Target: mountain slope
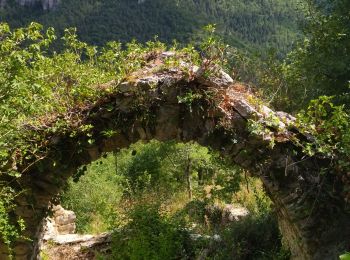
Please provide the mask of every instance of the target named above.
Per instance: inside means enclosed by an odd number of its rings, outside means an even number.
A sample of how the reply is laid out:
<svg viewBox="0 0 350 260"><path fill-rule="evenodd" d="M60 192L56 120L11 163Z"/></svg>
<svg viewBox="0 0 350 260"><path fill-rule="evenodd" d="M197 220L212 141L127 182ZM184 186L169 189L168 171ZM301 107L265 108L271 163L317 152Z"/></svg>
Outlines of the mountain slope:
<svg viewBox="0 0 350 260"><path fill-rule="evenodd" d="M256 48L275 47L284 53L296 38L297 31L297 22L301 15L296 9L297 4L287 0L249 0L245 1L237 0L146 0L88 0L74 0L68 1L62 0L56 10L49 12L43 10L39 4L25 7L16 5L15 0L8 0L7 4L0 13L0 21L5 21L16 27L24 25L34 20L56 28L61 29L72 26L77 27L81 38L85 41L99 45L111 40L129 41L134 38L140 41L146 41L157 34L161 40L169 42L174 39L182 42L186 42L196 37L200 28L209 23L215 23L222 36L232 45L243 48Z"/></svg>

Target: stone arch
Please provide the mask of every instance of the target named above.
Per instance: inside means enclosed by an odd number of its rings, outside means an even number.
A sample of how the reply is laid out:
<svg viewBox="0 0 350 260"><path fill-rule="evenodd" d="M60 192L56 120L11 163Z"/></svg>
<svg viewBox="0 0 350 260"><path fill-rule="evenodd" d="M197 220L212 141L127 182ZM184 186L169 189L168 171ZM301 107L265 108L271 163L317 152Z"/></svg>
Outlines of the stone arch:
<svg viewBox="0 0 350 260"><path fill-rule="evenodd" d="M200 144L217 150L237 164L261 178L268 194L274 203L283 235L292 252L293 259L333 259L348 245L350 233L349 217L340 201L328 197L321 201L318 197L323 188L320 182L335 183L334 177L320 177L318 169L328 161L315 158L305 159L299 148L290 139L305 138L294 126L294 118L286 113L276 112L259 103L247 87L232 80L228 75L218 70L213 76L205 77L199 68L190 68L190 72L183 70L164 70L156 61L132 75L124 82L118 85L118 91L102 98L92 107L76 109L70 116L76 115L76 125L92 125L89 134L75 134L68 132L48 137L47 156L39 162L28 165L26 173L14 184L25 189L25 193L16 198L15 214L23 218L27 225L26 236L32 238L33 242L17 241L15 247L16 259L30 259L36 257L36 241L39 223L47 212L49 204L70 176L81 166L99 158L106 152L114 151L137 141L156 139L161 140L196 141ZM270 129L266 134L252 135L248 128L250 120L264 124ZM7 252L0 244L0 259L6 258ZM275 125L265 123L272 117L278 119ZM333 211L337 205L339 209L334 216ZM274 147L270 146L273 139Z"/></svg>

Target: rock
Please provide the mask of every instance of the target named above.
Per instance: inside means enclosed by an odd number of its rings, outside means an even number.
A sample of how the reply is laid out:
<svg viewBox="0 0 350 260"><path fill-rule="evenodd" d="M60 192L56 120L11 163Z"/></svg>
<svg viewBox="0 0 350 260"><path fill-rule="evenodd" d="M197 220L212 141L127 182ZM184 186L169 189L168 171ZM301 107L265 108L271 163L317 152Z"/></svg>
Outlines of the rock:
<svg viewBox="0 0 350 260"><path fill-rule="evenodd" d="M249 119L253 117L254 115L258 115L258 113L256 109L250 104L245 100L239 99L235 100L234 101L234 106L235 110L239 113L239 115L245 119Z"/></svg>
<svg viewBox="0 0 350 260"><path fill-rule="evenodd" d="M65 210L61 205L57 205L52 207L52 211L53 213L52 217L50 217L46 218L44 222L43 233L43 240L50 240L60 235L73 234L75 233L76 227L75 223L76 217L75 213L73 211Z"/></svg>
<svg viewBox="0 0 350 260"><path fill-rule="evenodd" d="M161 58L167 58L172 57L176 55L176 52L172 51L166 51L161 54Z"/></svg>
<svg viewBox="0 0 350 260"><path fill-rule="evenodd" d="M85 242L90 240L95 236L91 235L85 235L71 234L68 234L64 235L60 235L55 237L52 241L57 244L63 245L64 244L69 244Z"/></svg>
<svg viewBox="0 0 350 260"><path fill-rule="evenodd" d="M45 243L41 246L40 250L51 260L74 259L99 259L98 256L101 253L110 251L110 245L112 234L110 233L105 233L98 235L81 235L75 234L59 235L52 239L49 243Z"/></svg>
<svg viewBox="0 0 350 260"><path fill-rule="evenodd" d="M190 237L193 241L206 240L221 241L221 239L220 235L216 234L212 236L199 234L196 234L192 233L194 234L189 234Z"/></svg>
<svg viewBox="0 0 350 260"><path fill-rule="evenodd" d="M47 218L44 222L44 231L43 240L47 241L54 237L56 237L58 234L58 232L51 218Z"/></svg>
<svg viewBox="0 0 350 260"><path fill-rule="evenodd" d="M280 119L288 125L293 125L295 123L296 119L295 117L285 112L279 111L277 111L276 114Z"/></svg>
<svg viewBox="0 0 350 260"><path fill-rule="evenodd" d="M62 206L58 205L52 207L52 216L45 219L43 227L43 233L41 236L41 240L39 243L39 250L49 255L51 260L72 259L95 259L93 252L98 251L109 250L109 244L111 241L111 233L103 233L99 235L83 235L75 234L76 225L75 224L76 216L73 211L65 210ZM22 252L23 251L20 247L18 251Z"/></svg>
<svg viewBox="0 0 350 260"><path fill-rule="evenodd" d="M245 208L244 207L236 206L229 204L228 204L223 208L222 215L222 223L225 224L232 222L239 221L248 216L249 215L249 211Z"/></svg>
<svg viewBox="0 0 350 260"><path fill-rule="evenodd" d="M62 235L73 234L75 233L76 227L75 223L71 223L66 225L61 225L57 227L57 229L58 233Z"/></svg>
<svg viewBox="0 0 350 260"><path fill-rule="evenodd" d="M127 81L124 82L123 82L118 86L118 90L123 93L125 93L130 92L134 90L134 86Z"/></svg>
<svg viewBox="0 0 350 260"><path fill-rule="evenodd" d="M70 224L75 223L76 217L75 213L73 211L65 210L62 207L63 211L61 210L55 212L54 219L56 226L58 226Z"/></svg>
<svg viewBox="0 0 350 260"><path fill-rule="evenodd" d="M57 8L60 3L60 0L41 0L42 4L42 5L43 10L52 10L56 8Z"/></svg>
<svg viewBox="0 0 350 260"><path fill-rule="evenodd" d="M52 10L56 8L57 8L61 1L62 0L16 0L17 3L22 6L32 6L38 3L40 3L43 10ZM6 5L7 1L8 0L0 0L0 7L2 8Z"/></svg>
<svg viewBox="0 0 350 260"><path fill-rule="evenodd" d="M203 67L197 68L199 67L193 67L193 71L195 75L196 81L204 85L206 85L210 87L221 88L227 88L233 84L234 82L232 78L225 72L222 69L218 68L210 68L208 69ZM206 75L208 70L209 70L209 74L208 76Z"/></svg>
<svg viewBox="0 0 350 260"><path fill-rule="evenodd" d="M225 225L232 222L239 221L248 216L249 215L249 211L245 208L244 207L230 204L227 204L223 206L221 205L215 204L206 207L206 213L211 221L212 222L217 224L221 224Z"/></svg>

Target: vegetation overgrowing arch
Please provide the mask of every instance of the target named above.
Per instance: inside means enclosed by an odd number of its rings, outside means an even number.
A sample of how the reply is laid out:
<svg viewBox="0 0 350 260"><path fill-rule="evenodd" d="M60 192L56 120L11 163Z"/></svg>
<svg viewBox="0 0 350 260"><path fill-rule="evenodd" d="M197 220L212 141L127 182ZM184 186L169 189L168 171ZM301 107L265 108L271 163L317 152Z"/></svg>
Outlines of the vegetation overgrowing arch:
<svg viewBox="0 0 350 260"><path fill-rule="evenodd" d="M297 144L302 141L312 142L312 138L299 132L295 125L295 118L285 113L273 111L265 106L243 85L234 81L216 66L205 60L198 67L191 63L183 53L158 51L144 52L142 66L136 66L137 70L122 81L114 81L107 84L99 85L97 89L104 93L92 105L71 107L69 111L46 122L47 126L51 127L62 121L69 121L69 125L57 132L52 131L48 134L44 134L47 129L34 129L45 138L45 155L36 160L25 160L21 166L23 174L13 182L9 176L1 176L1 181L8 182L13 189L25 190L16 197L13 217L19 217L26 222L25 236L35 240L30 242L18 238L13 248L17 259L26 259L37 253L37 244L35 239L39 236L38 229L40 222L47 212L49 203L68 179L79 167L99 158L106 152L113 151L140 140L162 140L196 141L200 144L219 151L236 163L261 178L276 208L282 232L292 252L292 256L297 259L325 259L334 257L346 247L345 243L349 240L348 214L343 211L342 204L337 197L327 195L319 196L323 188L320 184L320 177L326 184L333 184L337 181L330 175L320 176L319 172L323 165L327 165L328 160L324 158L310 157L305 158L301 148ZM340 210L334 214L335 209L329 210L326 202L339 206ZM1 245L1 256L9 255L5 246ZM79 51L79 43L73 39L69 42ZM73 79L65 78L68 89ZM4 168L16 168L14 164L6 164ZM17 154L15 153L12 161L16 162ZM94 49L88 49L92 54ZM33 127L29 124L24 127Z"/></svg>

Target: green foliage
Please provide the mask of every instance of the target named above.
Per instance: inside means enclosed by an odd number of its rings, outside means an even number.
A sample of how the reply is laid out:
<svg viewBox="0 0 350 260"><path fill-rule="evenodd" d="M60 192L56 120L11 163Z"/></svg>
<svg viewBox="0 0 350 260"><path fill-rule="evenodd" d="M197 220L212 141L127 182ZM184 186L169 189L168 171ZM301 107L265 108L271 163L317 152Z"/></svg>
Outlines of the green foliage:
<svg viewBox="0 0 350 260"><path fill-rule="evenodd" d="M204 65L209 67L211 65L218 65L224 68L227 63L226 57L228 56L227 51L229 46L224 44L219 36L215 33L216 31L216 25L210 24L204 27L204 33L205 33L200 45L200 48L205 56L204 64L202 66Z"/></svg>
<svg viewBox="0 0 350 260"><path fill-rule="evenodd" d="M240 185L240 189L234 193L233 202L241 205L248 209L250 213L247 217L239 221L230 223L218 230L222 240L209 246L210 252L209 259L272 259L285 260L290 259L289 252L284 247L278 226L276 217L272 208L273 204L264 191L262 183L258 179L247 177Z"/></svg>
<svg viewBox="0 0 350 260"><path fill-rule="evenodd" d="M13 208L14 206L13 200L15 196L14 191L8 187L1 187L0 192L0 238L8 248L10 254L10 258L14 257L13 256L12 247L12 243L16 240L24 237L20 234L25 230L25 222L21 219L17 219L17 223L13 223L13 219L10 218L9 213Z"/></svg>
<svg viewBox="0 0 350 260"><path fill-rule="evenodd" d="M128 194L135 194L140 191L164 187L169 191L174 191L184 186L186 181L185 170L189 161L191 165L190 170L195 191L199 193L203 192L203 188L206 184L221 185L227 184L226 190L222 187L221 193L225 192L230 193L235 187L238 188L239 178L237 168L224 161L219 159L219 155L195 143L161 143L157 141L152 141L145 145L139 143L132 145L130 149L122 150L116 157L117 171L124 176L127 182L125 187L129 187ZM228 188L231 183L232 187Z"/></svg>
<svg viewBox="0 0 350 260"><path fill-rule="evenodd" d="M217 245L212 256L215 259L267 259L285 260L290 259L289 252L283 249L276 219L269 212L268 214L260 215L259 217L251 216L239 222L233 223L222 232L223 239L224 243L221 245Z"/></svg>
<svg viewBox="0 0 350 260"><path fill-rule="evenodd" d="M264 77L259 80L265 87L275 91L276 95L276 101L280 108L295 111L301 108L305 108L311 99L315 99L322 95L335 96L334 102L348 106L349 102L349 86L350 74L349 65L350 59L348 48L350 41L350 33L349 28L350 18L347 11L350 7L348 1L339 0L333 1L321 1L311 0L306 7L306 23L304 27L305 38L297 44L293 51L288 54L284 62L281 64L274 62L264 70L267 73L261 73Z"/></svg>
<svg viewBox="0 0 350 260"><path fill-rule="evenodd" d="M319 99L311 101L310 105L306 111L301 111L298 115L297 124L301 131L307 135L312 136L312 141L298 142L296 143L301 146L305 154L309 156L317 156L327 158L330 162L326 169L321 169L321 174L326 170L331 173L338 176L342 183L343 184L341 189L345 201L349 202L350 198L349 186L350 188L350 181L348 177L348 173L350 169L350 164L349 160L350 156L350 134L349 130L350 126L350 116L346 111L344 105L340 106L337 106L332 103L332 97L321 96Z"/></svg>
<svg viewBox="0 0 350 260"><path fill-rule="evenodd" d="M198 93L194 93L191 91L189 91L184 94L185 95L179 96L177 97L180 104L185 104L191 109L193 103L196 99L200 99L202 96L202 95Z"/></svg>
<svg viewBox="0 0 350 260"><path fill-rule="evenodd" d="M73 210L78 216L76 223L78 232L85 233L100 233L113 228L110 224L118 222L118 213L116 210L121 202L123 193L123 189L122 185L123 181L123 177L116 173L115 160L113 154L109 154L106 158L103 158L89 165L85 171L83 176L71 179L68 184L67 189L62 195L61 202L64 207Z"/></svg>
<svg viewBox="0 0 350 260"><path fill-rule="evenodd" d="M47 130L47 124L52 124L51 120L68 111L74 106L85 103L91 102L104 93L95 87L99 83L105 82L115 76L115 72L103 70L98 64L82 60L89 48L86 44L79 42L72 30L67 30L64 39L67 49L61 53L48 54L47 49L56 37L52 28L42 31L42 25L33 23L27 27L11 31L7 24L0 24L0 40L1 44L0 53L0 94L1 98L0 105L1 118L0 125L1 134L0 139L0 154L2 162L7 158L11 157L14 172L26 160L41 160L40 150L45 144L41 137L31 130ZM54 133L61 129L66 129L70 122L57 121L48 132ZM31 142L24 143L24 139L31 140Z"/></svg>
<svg viewBox="0 0 350 260"><path fill-rule="evenodd" d="M349 167L348 159L350 155L350 132L349 134L350 120L349 116L345 111L343 106L337 106L332 103L332 97L321 96L319 99L311 101L307 111L301 111L298 115L298 122L297 120L298 127L315 138L312 143L305 144L304 148L304 152L310 156L311 156L317 153L324 155L330 158L336 158L340 164L346 167Z"/></svg>
<svg viewBox="0 0 350 260"><path fill-rule="evenodd" d="M61 197L63 206L74 211L79 216L77 220L77 231L85 233L103 232L125 222L124 216L129 209L131 201L140 201L152 199L153 194L159 194L156 201L163 203L172 198L174 193L186 190L186 175L185 170L189 162L191 162L190 173L193 196L211 201L219 198L229 202L232 197L232 193L238 190L240 178L238 168L231 165L216 154L194 143L163 143L156 141L152 141L146 144L139 142L126 149L114 154L110 154L88 166L83 166L69 182L66 190ZM122 203L126 207L120 207Z"/></svg>
<svg viewBox="0 0 350 260"><path fill-rule="evenodd" d="M259 179L245 176L244 181L241 182L239 190L234 193L234 201L239 204L247 208L252 215L257 217L266 215L271 213L273 205L271 201L264 191L263 185Z"/></svg>
<svg viewBox="0 0 350 260"><path fill-rule="evenodd" d="M241 183L239 172L216 154L194 143L161 143L157 141L152 141L146 144L140 142L88 165L85 175L79 177L79 182L71 182L62 197L63 206L76 212L79 232L101 232L113 229L112 254L104 257L114 259L172 259L197 257L205 250L209 249L209 257L216 259L249 259L253 257L260 259L287 259L287 253L283 251L276 221L271 212L271 202L264 193L261 183L248 177L247 184ZM208 216L207 208L215 203L239 203L249 209L252 215L248 219L229 226L221 226L221 211L214 216ZM193 200L188 198L186 188L186 177L185 172L189 161L191 165L191 170L193 193ZM204 236L219 234L222 238L221 242L214 242ZM200 234L204 237L196 241L190 238L190 234ZM261 240L265 241L262 245Z"/></svg>
<svg viewBox="0 0 350 260"><path fill-rule="evenodd" d="M146 145L144 147L141 142L133 145L128 149L123 149L120 153L116 155L116 163L117 171L125 177L126 182L124 186L128 188L129 195L133 196L145 190L163 186L160 184L169 185L168 189L176 189L176 178L173 174L167 173L170 169L168 163L166 163L167 157L173 148L174 144L160 143L156 141L152 141Z"/></svg>
<svg viewBox="0 0 350 260"><path fill-rule="evenodd" d="M162 216L159 212L159 208L153 205L144 205L134 208L130 215L132 221L121 230L116 232L115 232L112 243L112 259L175 259L187 257L186 247L188 247L190 241L188 233L184 230L179 229L181 226L175 221Z"/></svg>
<svg viewBox="0 0 350 260"><path fill-rule="evenodd" d="M347 50L350 43L349 21L349 16L347 12L349 8L349 3L343 0L329 1L323 1L311 0L309 1L304 1L303 7L306 18L303 26L304 32L304 39L298 41L296 45L283 61L279 60L280 55L274 51L268 52L267 55L261 55L257 57L251 55L243 57L239 53L234 55L236 69L243 80L257 85L266 101L270 102L276 109L297 113L298 109L305 109L311 100L323 95L334 96L334 104L345 104L348 110L349 98L349 81L350 77L349 66L349 54ZM250 70L247 71L247 66Z"/></svg>
<svg viewBox="0 0 350 260"><path fill-rule="evenodd" d="M344 254L339 256L339 259L342 260L349 260L350 258L350 253L346 253Z"/></svg>
<svg viewBox="0 0 350 260"><path fill-rule="evenodd" d="M157 34L162 41L170 42L175 38L181 43L188 42L192 39L196 40L201 33L198 29L208 24L217 24L219 33L226 42L241 49L260 49L273 47L284 53L291 47L293 42L297 37L297 21L301 16L297 2L285 0L264 0L260 1L254 0L247 1L233 0L216 1L208 0L203 1L187 0L174 1L170 0L148 0L141 4L137 1L123 0L116 1L112 0L99 1L95 0L91 1L76 0L72 1L62 1L58 9L47 13L37 6L29 7L21 7L10 2L0 13L0 20L5 21L16 27L21 27L32 21L38 21L48 26L53 26L61 31L68 27L73 26L78 28L80 38L84 41L101 46L110 41L116 41L128 42L134 39L145 42Z"/></svg>

